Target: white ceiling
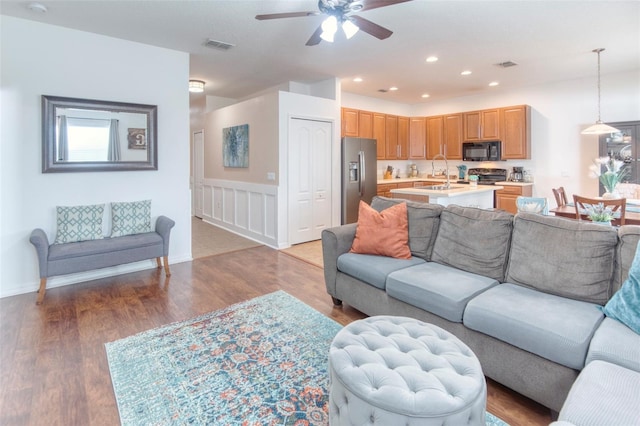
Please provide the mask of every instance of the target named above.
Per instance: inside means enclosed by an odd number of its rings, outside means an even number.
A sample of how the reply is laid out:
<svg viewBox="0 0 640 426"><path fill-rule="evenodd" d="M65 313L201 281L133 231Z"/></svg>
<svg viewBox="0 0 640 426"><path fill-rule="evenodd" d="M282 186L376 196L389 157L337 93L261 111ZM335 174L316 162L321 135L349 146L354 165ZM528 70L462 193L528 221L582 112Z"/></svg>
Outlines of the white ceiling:
<svg viewBox="0 0 640 426"><path fill-rule="evenodd" d="M321 22L322 16L259 21L254 18L256 14L317 10L317 0L250 0L166 1L151 0L131 1L43 0L47 13L35 13L26 7L29 1L0 0L0 13L13 16L144 43L190 53L190 78L205 80L207 95L239 99L288 81L311 82L336 77L342 79L342 90L366 96L411 104L557 81L596 76L597 56L591 50L601 47L607 48L601 55L602 75L633 70L640 72L640 1L443 1L417 0L362 12L361 16L395 32L390 38L381 41L361 31L350 40L337 36L334 44L324 42L309 48L305 43ZM233 44L234 48L224 51L206 47L202 44L209 38ZM513 60L519 66L503 69L494 64ZM441 60L427 65L425 58L436 54ZM377 92L395 85L400 90L384 93ZM459 74L464 69L472 70L474 74L464 77ZM356 75L365 79L361 84L351 81ZM499 87L487 87L490 81L500 81ZM429 101L421 98L422 93L430 93Z"/></svg>

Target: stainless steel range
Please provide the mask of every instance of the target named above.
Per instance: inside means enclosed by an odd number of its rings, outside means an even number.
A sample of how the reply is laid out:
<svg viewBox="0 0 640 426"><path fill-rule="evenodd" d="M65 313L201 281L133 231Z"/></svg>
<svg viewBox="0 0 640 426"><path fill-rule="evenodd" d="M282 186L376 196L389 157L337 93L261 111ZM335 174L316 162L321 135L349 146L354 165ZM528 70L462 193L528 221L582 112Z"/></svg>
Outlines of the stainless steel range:
<svg viewBox="0 0 640 426"><path fill-rule="evenodd" d="M494 185L498 182L503 181L507 181L507 169L491 168L472 168L468 170L468 175L474 175L478 176L478 185ZM456 182L465 184L470 183L467 181L460 180Z"/></svg>

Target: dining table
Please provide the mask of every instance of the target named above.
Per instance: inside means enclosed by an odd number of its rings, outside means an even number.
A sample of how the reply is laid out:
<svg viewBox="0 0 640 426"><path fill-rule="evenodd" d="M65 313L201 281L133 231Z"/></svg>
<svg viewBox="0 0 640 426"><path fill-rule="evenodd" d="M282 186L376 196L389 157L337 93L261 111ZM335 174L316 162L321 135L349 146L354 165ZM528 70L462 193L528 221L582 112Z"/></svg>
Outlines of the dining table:
<svg viewBox="0 0 640 426"><path fill-rule="evenodd" d="M625 217L625 225L640 225L640 205L631 204L627 204L626 208ZM549 210L550 215L552 213L558 216L572 219L576 219L576 213L574 205L565 205L563 206L557 207ZM588 220L587 215L581 215L583 220Z"/></svg>

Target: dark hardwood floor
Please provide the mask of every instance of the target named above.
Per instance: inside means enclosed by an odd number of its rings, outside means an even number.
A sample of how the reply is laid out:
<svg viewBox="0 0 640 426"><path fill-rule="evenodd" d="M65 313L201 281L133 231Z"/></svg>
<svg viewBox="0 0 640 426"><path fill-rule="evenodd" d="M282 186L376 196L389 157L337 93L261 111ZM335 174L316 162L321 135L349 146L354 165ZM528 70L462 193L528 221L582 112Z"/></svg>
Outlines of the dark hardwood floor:
<svg viewBox="0 0 640 426"><path fill-rule="evenodd" d="M347 306L335 308L325 291L322 269L276 250L264 246L171 265L172 277L166 278L161 270L149 270L47 290L42 306L35 306L36 293L0 299L0 425L114 425L120 423L109 372L104 344L148 329L183 320L261 295L282 289L344 325L365 315ZM547 425L551 420L547 409L489 380L488 410L512 425Z"/></svg>

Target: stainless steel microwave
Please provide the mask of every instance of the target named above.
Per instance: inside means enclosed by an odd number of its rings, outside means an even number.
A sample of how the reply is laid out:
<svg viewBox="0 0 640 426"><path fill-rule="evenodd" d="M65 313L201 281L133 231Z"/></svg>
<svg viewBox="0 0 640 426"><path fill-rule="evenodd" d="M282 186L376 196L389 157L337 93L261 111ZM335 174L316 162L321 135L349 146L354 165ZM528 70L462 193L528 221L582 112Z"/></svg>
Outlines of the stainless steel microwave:
<svg viewBox="0 0 640 426"><path fill-rule="evenodd" d="M501 161L501 141L487 141L485 142L463 142L463 161Z"/></svg>

